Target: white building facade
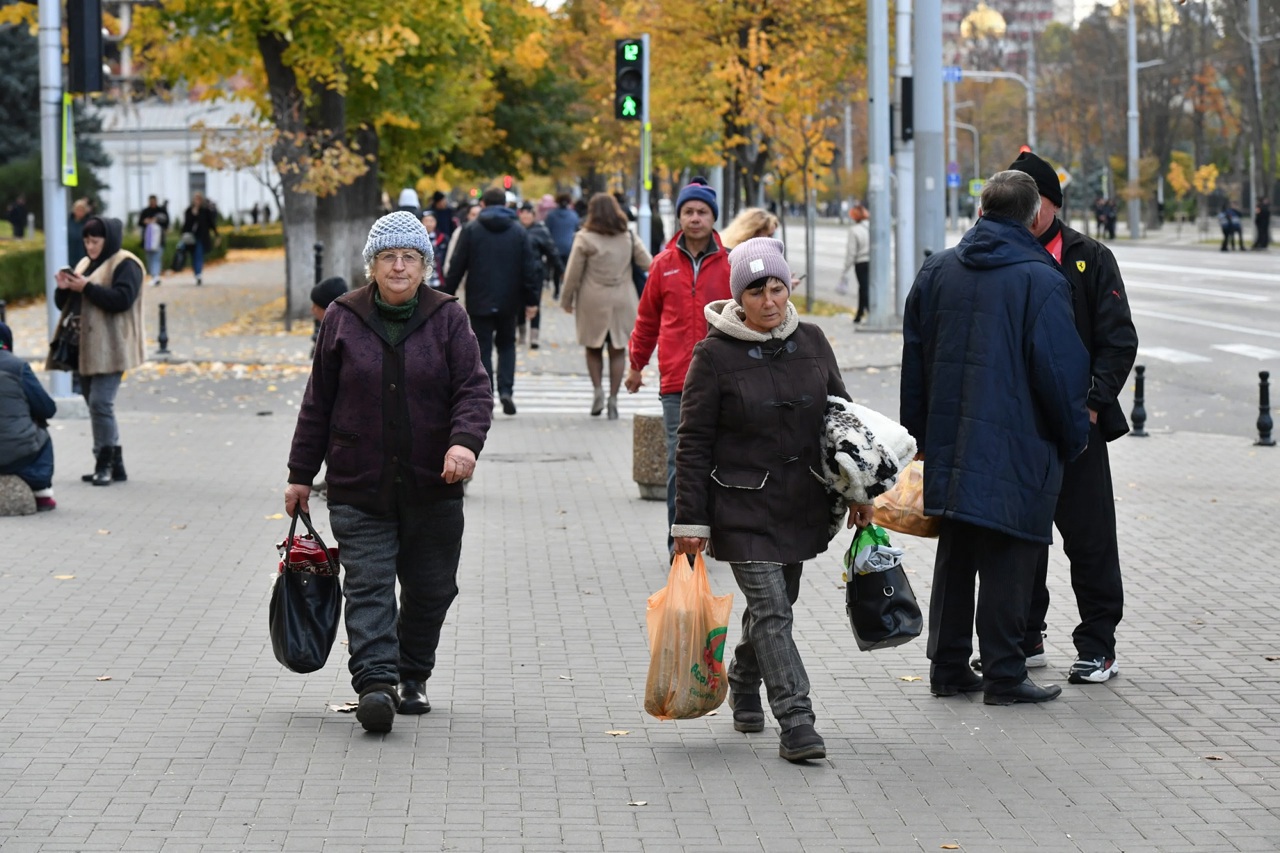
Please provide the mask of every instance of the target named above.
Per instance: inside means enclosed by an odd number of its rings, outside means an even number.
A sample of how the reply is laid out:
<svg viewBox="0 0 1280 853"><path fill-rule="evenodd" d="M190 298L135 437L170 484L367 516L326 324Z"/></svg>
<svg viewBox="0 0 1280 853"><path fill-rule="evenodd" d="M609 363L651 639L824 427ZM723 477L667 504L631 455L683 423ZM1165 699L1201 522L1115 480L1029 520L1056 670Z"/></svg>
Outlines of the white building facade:
<svg viewBox="0 0 1280 853"><path fill-rule="evenodd" d="M199 191L216 204L220 214L240 223L248 223L253 205L269 208L271 221L279 220L279 208L268 187L278 185L278 175L265 152L261 162L243 168L211 169L200 163L199 152L203 136L213 134L230 139L250 134L252 107L242 102L173 103L151 100L127 104L119 103L100 107L97 112L102 121L102 131L95 135L112 161L102 178L109 187L102 192L106 214L124 220L135 218L152 193L163 203L167 200L172 217L188 206L193 193Z"/></svg>

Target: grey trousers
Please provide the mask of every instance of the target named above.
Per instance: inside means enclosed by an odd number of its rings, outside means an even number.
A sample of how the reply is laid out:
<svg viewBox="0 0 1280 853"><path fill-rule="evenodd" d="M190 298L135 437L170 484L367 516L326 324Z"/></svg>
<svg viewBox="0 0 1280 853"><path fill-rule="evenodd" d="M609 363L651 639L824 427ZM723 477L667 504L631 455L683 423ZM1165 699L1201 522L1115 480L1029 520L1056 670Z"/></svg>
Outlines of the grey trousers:
<svg viewBox="0 0 1280 853"><path fill-rule="evenodd" d="M731 563L736 581L746 600L746 608L742 621L742 637L735 649L728 673L731 691L736 694L758 694L760 684L763 679L772 712L784 731L803 724L813 724L815 720L809 695L810 686L806 671L792 636L793 618L792 606L798 597L802 563L783 564L762 562Z"/></svg>
<svg viewBox="0 0 1280 853"><path fill-rule="evenodd" d="M93 375L80 375L79 380L80 390L89 408L95 456L100 448L120 445L117 421L114 412L114 404L122 379L123 373L109 373Z"/></svg>
<svg viewBox="0 0 1280 853"><path fill-rule="evenodd" d="M386 516L337 502L329 505L330 523L339 546L344 575L344 618L348 634L349 666L354 690L358 693L375 684L396 684L403 680L427 681L434 668L439 638L447 611L459 592L456 583L463 529L463 498L415 506L401 502ZM398 612L395 591L397 578L402 586Z"/></svg>

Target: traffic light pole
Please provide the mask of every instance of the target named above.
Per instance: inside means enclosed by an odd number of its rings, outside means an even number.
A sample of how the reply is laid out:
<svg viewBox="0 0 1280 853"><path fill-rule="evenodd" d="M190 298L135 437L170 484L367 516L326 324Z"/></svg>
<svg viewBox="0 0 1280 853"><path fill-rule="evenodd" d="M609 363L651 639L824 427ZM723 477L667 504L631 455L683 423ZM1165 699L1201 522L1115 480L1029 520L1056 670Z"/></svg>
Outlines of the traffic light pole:
<svg viewBox="0 0 1280 853"><path fill-rule="evenodd" d="M643 59L642 71L643 83L643 94L641 107L640 160L640 193L638 203L638 235L647 252L651 250L652 216L649 199L652 188L650 102L650 38L647 33L641 35Z"/></svg>
<svg viewBox="0 0 1280 853"><path fill-rule="evenodd" d="M63 106L61 3L57 0L38 0L38 36L43 208L45 243L44 257L49 339L53 339L60 313L55 304L54 272L68 263L67 222L67 195L62 183L60 147L60 122ZM54 370L50 375L51 397L66 398L71 396L70 373Z"/></svg>

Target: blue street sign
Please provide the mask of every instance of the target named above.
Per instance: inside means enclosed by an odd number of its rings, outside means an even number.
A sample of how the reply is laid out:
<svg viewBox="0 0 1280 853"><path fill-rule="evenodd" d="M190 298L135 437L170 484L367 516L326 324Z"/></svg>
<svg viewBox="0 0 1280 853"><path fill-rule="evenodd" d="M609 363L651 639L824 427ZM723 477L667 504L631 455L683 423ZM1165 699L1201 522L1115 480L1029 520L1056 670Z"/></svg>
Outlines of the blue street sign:
<svg viewBox="0 0 1280 853"><path fill-rule="evenodd" d="M943 80L947 83L959 83L962 79L962 70L960 66L944 66L943 71Z"/></svg>
<svg viewBox="0 0 1280 853"><path fill-rule="evenodd" d="M959 174L955 173L948 173L947 178L947 188L961 188L961 178Z"/></svg>

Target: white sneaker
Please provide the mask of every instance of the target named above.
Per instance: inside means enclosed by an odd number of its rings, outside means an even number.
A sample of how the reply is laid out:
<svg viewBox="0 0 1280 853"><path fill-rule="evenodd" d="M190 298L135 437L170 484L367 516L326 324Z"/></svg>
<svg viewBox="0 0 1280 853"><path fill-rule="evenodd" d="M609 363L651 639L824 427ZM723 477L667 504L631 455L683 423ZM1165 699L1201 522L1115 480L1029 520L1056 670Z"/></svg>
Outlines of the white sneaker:
<svg viewBox="0 0 1280 853"><path fill-rule="evenodd" d="M1075 684L1094 683L1104 683L1119 674L1118 666L1116 660L1099 657L1094 659L1077 659L1073 664L1068 674L1068 681Z"/></svg>

